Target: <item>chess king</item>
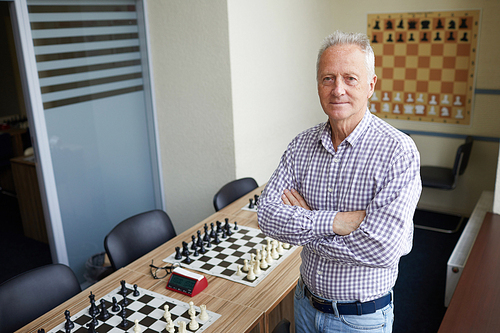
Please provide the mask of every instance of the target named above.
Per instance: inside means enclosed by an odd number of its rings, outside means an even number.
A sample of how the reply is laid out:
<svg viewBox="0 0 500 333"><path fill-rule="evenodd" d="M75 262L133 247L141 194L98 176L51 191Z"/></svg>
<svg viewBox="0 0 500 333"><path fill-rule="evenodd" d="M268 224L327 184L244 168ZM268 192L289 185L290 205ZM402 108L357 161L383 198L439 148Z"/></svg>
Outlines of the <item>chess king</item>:
<svg viewBox="0 0 500 333"><path fill-rule="evenodd" d="M301 275L295 293L295 323L297 332L317 332L316 327L324 328L321 332L365 332L378 327L380 332L392 332L393 312L392 290L397 278L399 259L411 251L413 234L413 216L421 191L419 152L411 138L370 113L367 106L377 80L374 69L374 54L366 34L336 32L326 38L318 54L317 67L317 86L320 103L327 117L326 121L302 132L290 143L259 200L258 215L260 228L268 236L283 242L303 247L302 254Z"/></svg>

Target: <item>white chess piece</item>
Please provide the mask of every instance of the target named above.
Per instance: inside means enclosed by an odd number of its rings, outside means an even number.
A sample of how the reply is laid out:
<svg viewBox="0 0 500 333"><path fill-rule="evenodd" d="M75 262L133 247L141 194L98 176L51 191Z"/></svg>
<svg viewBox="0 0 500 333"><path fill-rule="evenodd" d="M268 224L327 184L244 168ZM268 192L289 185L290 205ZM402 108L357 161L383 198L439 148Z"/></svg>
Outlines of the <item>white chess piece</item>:
<svg viewBox="0 0 500 333"><path fill-rule="evenodd" d="M286 243L283 243L283 248L285 249L289 249L290 248L290 244Z"/></svg>
<svg viewBox="0 0 500 333"><path fill-rule="evenodd" d="M134 321L135 324L133 329L134 333L138 333L142 332L142 330L139 325L139 321L140 320L136 319Z"/></svg>
<svg viewBox="0 0 500 333"><path fill-rule="evenodd" d="M196 320L196 314L190 316L191 320L189 324L189 329L193 331L196 331L199 327L199 325L197 321Z"/></svg>
<svg viewBox="0 0 500 333"><path fill-rule="evenodd" d="M244 272L248 272L249 268L249 264L247 259L244 259L244 264L242 268L243 273Z"/></svg>
<svg viewBox="0 0 500 333"><path fill-rule="evenodd" d="M444 107L442 107L441 110L441 116L446 117L450 116L449 115L449 111L448 108Z"/></svg>
<svg viewBox="0 0 500 333"><path fill-rule="evenodd" d="M284 253L283 244L282 242L278 242L278 247L277 245L276 251L280 254Z"/></svg>
<svg viewBox="0 0 500 333"><path fill-rule="evenodd" d="M404 113L407 114L413 114L413 108L414 106L410 104L405 104L404 107Z"/></svg>
<svg viewBox="0 0 500 333"><path fill-rule="evenodd" d="M429 101L429 104L433 105L437 105L436 96L434 95L431 96L431 101Z"/></svg>
<svg viewBox="0 0 500 333"><path fill-rule="evenodd" d="M272 259L276 260L279 259L279 253L277 252L277 248L275 243L273 243L272 249L271 253Z"/></svg>
<svg viewBox="0 0 500 333"><path fill-rule="evenodd" d="M241 268L243 267L240 265L238 265L237 271L236 275L238 276L242 276L244 275Z"/></svg>
<svg viewBox="0 0 500 333"><path fill-rule="evenodd" d="M395 97L394 100L395 101L401 101L400 93L398 92L397 92Z"/></svg>
<svg viewBox="0 0 500 333"><path fill-rule="evenodd" d="M178 324L179 326L178 333L187 333L186 324L187 323L183 321L179 321Z"/></svg>
<svg viewBox="0 0 500 333"><path fill-rule="evenodd" d="M254 267L254 271L253 269L255 275L258 276L262 273L261 269L260 268L260 263L259 261L255 261L255 263L253 267Z"/></svg>
<svg viewBox="0 0 500 333"><path fill-rule="evenodd" d="M249 270L247 275L247 279L250 281L252 281L256 279L256 275L254 274L254 270L253 266L249 266Z"/></svg>
<svg viewBox="0 0 500 333"><path fill-rule="evenodd" d="M373 94L371 98L372 101L378 101L379 100L377 96L377 93L375 92L373 92Z"/></svg>
<svg viewBox="0 0 500 333"><path fill-rule="evenodd" d="M190 307L188 311L188 314L191 316L196 316L196 311L194 307L194 303L195 302L191 301L188 303Z"/></svg>
<svg viewBox="0 0 500 333"><path fill-rule="evenodd" d="M377 111L375 105L372 103L370 106L370 110L372 113L376 113Z"/></svg>
<svg viewBox="0 0 500 333"><path fill-rule="evenodd" d="M393 113L398 114L400 114L401 113L399 107L399 106L397 103L394 108Z"/></svg>
<svg viewBox="0 0 500 333"><path fill-rule="evenodd" d="M462 102L460 100L460 96L457 96L456 95L455 100L453 104L458 106L462 105Z"/></svg>
<svg viewBox="0 0 500 333"><path fill-rule="evenodd" d="M390 112L390 107L388 103L384 103L383 105L382 112Z"/></svg>
<svg viewBox="0 0 500 333"><path fill-rule="evenodd" d="M168 321L171 317L171 315L169 311L169 306L167 305L165 305L164 308L165 311L163 316L166 321L168 322Z"/></svg>
<svg viewBox="0 0 500 333"><path fill-rule="evenodd" d="M431 106L428 114L431 115L436 115L435 106Z"/></svg>
<svg viewBox="0 0 500 333"><path fill-rule="evenodd" d="M457 119L462 119L464 118L463 114L463 110L462 109L458 109L457 112L456 116L454 117Z"/></svg>
<svg viewBox="0 0 500 333"><path fill-rule="evenodd" d="M264 245L262 245L261 256L262 257L266 257L267 255L266 246Z"/></svg>
<svg viewBox="0 0 500 333"><path fill-rule="evenodd" d="M441 104L448 104L450 103L448 99L448 95L444 95L443 100L442 99Z"/></svg>
<svg viewBox="0 0 500 333"><path fill-rule="evenodd" d="M199 316L199 318L201 321L205 321L209 319L208 313L207 313L206 309L206 305L202 304L203 305L200 305L201 312Z"/></svg>
<svg viewBox="0 0 500 333"><path fill-rule="evenodd" d="M266 259L267 258L263 256L261 260L261 261L260 265L261 269L266 269L268 268L268 264Z"/></svg>
<svg viewBox="0 0 500 333"><path fill-rule="evenodd" d="M175 326L172 320L169 318L167 321L166 328L167 332L170 333L175 333Z"/></svg>
<svg viewBox="0 0 500 333"><path fill-rule="evenodd" d="M406 101L406 102L410 103L415 101L414 100L411 93L409 93Z"/></svg>
<svg viewBox="0 0 500 333"><path fill-rule="evenodd" d="M388 93L386 92L385 92L383 97L382 100L384 101L388 101L391 99L388 97Z"/></svg>
<svg viewBox="0 0 500 333"><path fill-rule="evenodd" d="M256 249L256 255L255 259L256 261L260 261L261 259L261 251L258 249Z"/></svg>
<svg viewBox="0 0 500 333"><path fill-rule="evenodd" d="M416 112L414 113L419 114L424 114L424 112L425 106L423 105L417 105L415 106Z"/></svg>
<svg viewBox="0 0 500 333"><path fill-rule="evenodd" d="M424 102L423 95L424 94L420 93L418 99L417 97L417 102L425 103Z"/></svg>

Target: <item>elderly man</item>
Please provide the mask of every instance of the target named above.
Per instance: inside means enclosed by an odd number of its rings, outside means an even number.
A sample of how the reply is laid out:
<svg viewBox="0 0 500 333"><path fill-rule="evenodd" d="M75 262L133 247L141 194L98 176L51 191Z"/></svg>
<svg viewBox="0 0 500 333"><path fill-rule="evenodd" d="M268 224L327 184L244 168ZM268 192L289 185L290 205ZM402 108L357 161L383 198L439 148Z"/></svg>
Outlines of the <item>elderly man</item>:
<svg viewBox="0 0 500 333"><path fill-rule="evenodd" d="M393 306L392 290L397 278L399 259L411 251L413 234L413 216L421 191L419 152L411 138L368 112L368 100L373 93L377 79L374 69L374 54L366 35L338 32L326 37L323 47L319 51L317 65L317 81L320 103L329 120L299 134L289 145L259 200L258 214L260 227L267 236L292 244L303 246L301 272L295 295L295 322L296 332L392 332Z"/></svg>

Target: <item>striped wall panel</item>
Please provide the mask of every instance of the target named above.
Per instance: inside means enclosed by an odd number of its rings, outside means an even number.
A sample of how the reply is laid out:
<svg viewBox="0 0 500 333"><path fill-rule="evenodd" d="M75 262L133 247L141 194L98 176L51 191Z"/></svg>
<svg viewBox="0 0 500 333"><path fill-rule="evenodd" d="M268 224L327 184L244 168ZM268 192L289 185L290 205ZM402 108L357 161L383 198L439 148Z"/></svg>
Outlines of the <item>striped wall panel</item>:
<svg viewBox="0 0 500 333"><path fill-rule="evenodd" d="M33 1L27 3L44 108L44 110L143 90L143 81L135 1L98 5L94 3L85 4L70 1L52 2L48 4Z"/></svg>

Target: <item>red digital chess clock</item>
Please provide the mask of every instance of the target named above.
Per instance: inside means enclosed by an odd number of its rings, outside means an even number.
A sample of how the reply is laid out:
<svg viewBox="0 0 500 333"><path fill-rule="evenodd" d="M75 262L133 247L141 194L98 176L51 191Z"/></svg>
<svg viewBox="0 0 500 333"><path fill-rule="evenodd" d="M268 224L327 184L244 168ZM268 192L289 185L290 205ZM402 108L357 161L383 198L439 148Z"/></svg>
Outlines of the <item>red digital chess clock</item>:
<svg viewBox="0 0 500 333"><path fill-rule="evenodd" d="M202 275L191 272L180 267L176 267L173 271L167 283L166 288L167 289L178 292L182 294L187 295L192 297L196 295L207 287L208 285L207 279Z"/></svg>

